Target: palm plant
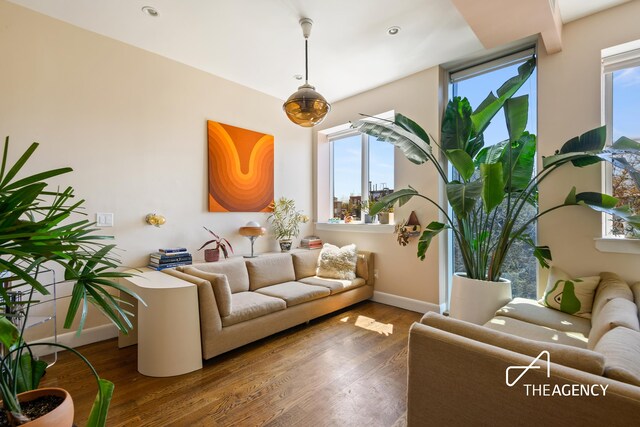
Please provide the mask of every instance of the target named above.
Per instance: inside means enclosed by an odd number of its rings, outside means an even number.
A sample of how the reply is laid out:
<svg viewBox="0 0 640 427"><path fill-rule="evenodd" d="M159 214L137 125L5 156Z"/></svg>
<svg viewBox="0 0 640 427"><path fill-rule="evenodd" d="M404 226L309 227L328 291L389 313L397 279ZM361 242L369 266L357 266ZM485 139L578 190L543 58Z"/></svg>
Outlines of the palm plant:
<svg viewBox="0 0 640 427"><path fill-rule="evenodd" d="M363 119L353 124L359 131L376 137L397 146L409 160L416 164L431 162L436 169L446 191L446 199L454 214L449 214L447 207L420 193L411 187L399 190L382 198L371 208L370 213L374 214L397 203L401 206L414 197L421 198L436 206L445 222L433 221L425 229L418 242L418 258L423 259L433 238L444 230L450 229L460 249L467 278L491 281L499 281L506 255L518 239L534 247L534 255L544 268L552 258L548 246L538 246L527 232L527 227L543 216L563 207L581 205L616 215L635 227L640 228L640 216L635 215L628 206L618 206L619 200L606 194L591 192L577 193L573 186L563 203L538 213L538 186L552 173L565 164L582 167L603 161L608 161L627 171L640 188L640 172L625 159L625 154L640 154L640 144L624 136L610 146L605 148L606 132L604 127L596 128L566 142L554 155L543 158L543 168L538 173L535 169L536 136L526 131L528 112L528 96L513 96L534 71L535 60L531 59L518 68L518 74L508 80L494 93L490 93L474 112L466 98L454 97L447 105L441 125L441 139L439 144L423 129L412 120L400 114L392 121ZM483 133L492 119L500 110L504 111L509 139L486 147ZM439 149L455 171L456 178L450 179L434 151L434 146ZM523 221L527 205L534 206L533 213Z"/></svg>
<svg viewBox="0 0 640 427"><path fill-rule="evenodd" d="M75 219L75 215L82 214L83 200L76 200L72 187L53 190L48 189L47 180L71 172L72 168L60 168L18 178L22 169L38 147L34 142L11 167L8 163L9 137L5 141L0 172L0 276L3 282L0 291L3 304L9 307L13 304L11 294L24 286L43 295L50 294L39 278L39 271L46 263L52 263L64 270L64 280L74 284L64 324L69 329L80 312L78 335L84 327L89 303L96 307L125 334L132 328L128 312L123 307L124 301L109 292L110 288L128 294L137 299L137 295L115 281L132 275L113 270L121 264L113 254L116 245L104 243L109 236L96 235L93 223L86 219ZM14 423L20 424L28 419L22 415L17 395L21 391L36 388L44 369L43 364L36 362L31 352L31 347L38 344L28 344L22 339L24 328L18 329L4 316L0 316L0 339L6 350L0 364L0 389L5 410ZM90 425L105 425L108 406L113 392L113 383L98 377L94 369L89 365L99 384L98 393L90 418ZM32 298L28 298L22 309L27 317ZM68 349L77 354L74 350L58 344L48 344Z"/></svg>

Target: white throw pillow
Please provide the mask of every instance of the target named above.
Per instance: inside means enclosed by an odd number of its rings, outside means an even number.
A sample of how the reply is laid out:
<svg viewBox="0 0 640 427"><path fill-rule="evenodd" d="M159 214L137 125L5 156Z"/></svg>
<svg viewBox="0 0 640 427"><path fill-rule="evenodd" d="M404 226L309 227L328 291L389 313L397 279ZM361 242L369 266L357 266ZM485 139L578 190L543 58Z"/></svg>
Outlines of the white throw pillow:
<svg viewBox="0 0 640 427"><path fill-rule="evenodd" d="M315 274L320 277L347 280L354 280L356 277L357 252L355 244L348 245L341 248L327 243L325 243L320 253L318 260L318 266Z"/></svg>
<svg viewBox="0 0 640 427"><path fill-rule="evenodd" d="M561 311L570 314L590 319L595 292L600 280L600 276L592 276L573 279L565 272L557 267L551 267L547 284L543 297L539 302L547 307Z"/></svg>

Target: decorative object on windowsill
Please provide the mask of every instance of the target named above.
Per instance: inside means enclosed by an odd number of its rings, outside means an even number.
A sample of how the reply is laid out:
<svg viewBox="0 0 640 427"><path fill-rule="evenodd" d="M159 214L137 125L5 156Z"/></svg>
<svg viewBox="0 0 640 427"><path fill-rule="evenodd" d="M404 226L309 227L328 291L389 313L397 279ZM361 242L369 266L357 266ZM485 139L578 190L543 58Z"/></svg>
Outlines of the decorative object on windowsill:
<svg viewBox="0 0 640 427"><path fill-rule="evenodd" d="M233 249L231 244L226 238L222 238L215 233L209 229L203 226L204 229L214 237L210 240L204 243L198 250L202 250L204 248L208 245L213 244L216 246L209 249L205 249L204 254L206 262L218 262L220 253L221 250L225 259L229 257L229 251L233 254Z"/></svg>
<svg viewBox="0 0 640 427"><path fill-rule="evenodd" d="M621 217L636 229L640 227L640 216L634 215L628 206L616 207L618 200L608 195L594 192L576 193L575 187L571 188L563 203L541 212L537 211L539 183L557 169L566 164L582 167L606 160L629 172L636 185L640 187L640 172L624 160L623 154L640 153L640 143L625 137L620 138L610 146L605 147L606 133L605 127L596 128L568 141L552 156L544 157L541 171L535 171L536 151L536 136L526 131L528 107L528 96L512 97L530 76L536 66L534 58L518 66L518 74L505 82L497 92L497 96L491 92L474 112L466 98L454 97L447 105L441 125L441 142L435 144L425 130L409 118L397 113L394 122L362 119L352 126L360 131L391 143L400 149L411 162L418 164L432 162L446 189L445 196L455 215L450 217L448 210L429 197L420 194L412 187L402 189L381 198L371 209L372 214L397 203L402 206L413 197L419 197L434 205L445 219L444 223L434 221L427 225L418 242L418 257L423 260L434 237L444 230L451 229L460 250L467 280L499 282L506 256L515 241L521 241L533 247L534 255L543 267L547 268L551 259L550 249L546 246L536 246L534 238L528 234L528 226L541 217L560 208L572 206L584 206ZM505 115L509 140L485 146L483 133L492 119L502 108ZM472 309L477 300L453 298L462 293L452 289L450 316L466 320L464 312ZM450 180L445 167L438 161L439 155L433 152L434 146L439 148L460 178ZM485 314L488 320L505 301L495 300L493 306ZM526 206L534 206L528 212Z"/></svg>
<svg viewBox="0 0 640 427"><path fill-rule="evenodd" d="M120 263L113 254L116 245L104 243L110 236L95 235L93 224L87 219L75 220L76 215L82 215L84 201L76 197L72 186L61 190L47 186L50 179L72 172L71 168L61 168L24 176L20 171L38 147L39 143L33 143L12 166L8 161L9 138L5 143L0 174L0 217L4 218L0 225L0 258L4 261L0 267L0 298L5 309L16 306L8 293L23 280L23 287L47 296L49 292L39 275L42 268L53 263L65 271L65 281L72 285L73 292L63 326L70 329L79 313L79 331L84 328L88 305L92 304L122 332L126 333L132 328L127 309L120 306L120 299L111 297L109 289L118 290L140 300L136 294L120 286L116 279L130 277L131 274L115 271ZM107 412L114 388L111 382L100 378L86 358L72 348L55 342L27 343L23 337L24 329L16 327L6 316L0 316L0 341L7 350L0 357L0 387L3 403L2 410L11 424L71 426L73 422L73 406L69 395L56 389L39 389L34 393L61 397L63 403L55 410L33 420L23 412L21 404L34 397L27 391L36 388L46 368L46 363L33 358L32 353L35 347L50 346L65 349L77 356L87 365L98 386L98 392L89 417L88 426L106 426ZM29 299L20 301L20 309L25 311L23 325L28 324L31 303L36 302ZM67 415L57 418L58 412L67 410ZM43 417L54 417L53 421Z"/></svg>
<svg viewBox="0 0 640 427"><path fill-rule="evenodd" d="M323 245L323 241L317 236L308 236L304 238L303 238L300 243L300 247L304 249L321 249Z"/></svg>
<svg viewBox="0 0 640 427"><path fill-rule="evenodd" d="M315 91L315 87L308 83L308 42L313 22L310 18L302 18L299 22L302 28L303 34L305 41L305 83L299 87L297 91L291 95L283 105L283 109L291 121L296 124L303 127L311 127L322 122L330 110L331 106L322 95Z"/></svg>
<svg viewBox="0 0 640 427"><path fill-rule="evenodd" d="M145 222L150 225L152 225L156 227L160 227L166 223L166 219L164 216L154 213L150 213L145 216Z"/></svg>
<svg viewBox="0 0 640 427"><path fill-rule="evenodd" d="M166 268L170 268L192 264L192 257L186 248L181 247L179 248L167 248L159 249L157 252L150 254L150 258L148 268L150 268L159 271Z"/></svg>
<svg viewBox="0 0 640 427"><path fill-rule="evenodd" d="M375 201L364 201L361 206L361 212L365 224L371 224L376 222L377 220L377 216L375 215L370 215L369 211L371 206L374 202Z"/></svg>
<svg viewBox="0 0 640 427"><path fill-rule="evenodd" d="M399 245L404 246L408 244L410 238L420 236L421 226L417 218L415 211L412 211L408 220L404 220L397 224L393 232L398 235L397 240Z"/></svg>
<svg viewBox="0 0 640 427"><path fill-rule="evenodd" d="M282 253L290 250L292 245L292 239L298 236L300 229L300 224L308 222L309 218L300 211L296 210L294 200L283 197L272 203L273 212L268 216L267 220L271 223L271 227L275 237L279 242Z"/></svg>
<svg viewBox="0 0 640 427"><path fill-rule="evenodd" d="M380 224L393 224L394 222L394 211L392 206L389 206L379 211L375 211L374 215L375 214L377 214L379 221Z"/></svg>
<svg viewBox="0 0 640 427"><path fill-rule="evenodd" d="M344 223L347 224L352 223L353 219L354 218L350 215L346 215L344 219Z"/></svg>
<svg viewBox="0 0 640 427"><path fill-rule="evenodd" d="M260 224L254 221L249 221L244 227L240 227L239 231L240 235L246 237L250 240L251 244L251 253L249 256L245 255L244 258L253 258L258 256L254 254L254 243L257 238L265 234L266 229L260 226Z"/></svg>

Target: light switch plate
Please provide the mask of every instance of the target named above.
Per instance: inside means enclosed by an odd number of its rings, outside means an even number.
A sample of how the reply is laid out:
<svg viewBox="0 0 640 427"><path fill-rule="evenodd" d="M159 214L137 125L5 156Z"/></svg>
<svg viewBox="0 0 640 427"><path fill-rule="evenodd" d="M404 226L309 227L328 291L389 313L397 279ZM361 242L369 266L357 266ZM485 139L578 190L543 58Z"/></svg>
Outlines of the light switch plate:
<svg viewBox="0 0 640 427"><path fill-rule="evenodd" d="M114 225L114 214L112 213L96 213L96 226L101 227L113 227Z"/></svg>

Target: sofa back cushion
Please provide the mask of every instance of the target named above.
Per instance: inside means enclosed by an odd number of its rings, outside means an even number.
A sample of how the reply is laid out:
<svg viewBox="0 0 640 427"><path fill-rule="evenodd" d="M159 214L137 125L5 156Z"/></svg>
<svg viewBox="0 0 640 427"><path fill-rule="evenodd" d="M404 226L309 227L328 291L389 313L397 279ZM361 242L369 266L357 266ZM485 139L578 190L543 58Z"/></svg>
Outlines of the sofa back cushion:
<svg viewBox="0 0 640 427"><path fill-rule="evenodd" d="M604 371L604 357L596 352L566 345L531 340L491 329L441 315L434 312L429 312L422 318L421 323L461 336L532 357L537 357L541 351L546 350L550 352L552 362L597 375L602 375Z"/></svg>
<svg viewBox="0 0 640 427"><path fill-rule="evenodd" d="M295 272L295 280L299 280L305 278L315 276L318 262L318 257L320 253L320 249L316 249L312 250L307 250L291 253Z"/></svg>
<svg viewBox="0 0 640 427"><path fill-rule="evenodd" d="M227 276L223 274L206 272L190 266L186 266L183 270L184 273L207 280L209 281L213 290L219 312L221 317L225 317L230 315L232 308L232 293Z"/></svg>
<svg viewBox="0 0 640 427"><path fill-rule="evenodd" d="M615 328L622 326L636 331L640 331L640 323L638 318L636 305L632 302L624 298L614 298L606 303L596 317L592 318L592 327L589 335L588 348L593 350L598 342L606 333Z"/></svg>
<svg viewBox="0 0 640 427"><path fill-rule="evenodd" d="M601 281L596 291L592 311L592 316L596 318L607 302L615 298L623 298L633 302L633 294L628 284L621 277L614 273L610 272L604 272L600 274Z"/></svg>
<svg viewBox="0 0 640 427"><path fill-rule="evenodd" d="M604 355L605 363L605 376L614 379L640 387L640 332L623 327L618 327L603 335L596 345L594 350Z"/></svg>
<svg viewBox="0 0 640 427"><path fill-rule="evenodd" d="M540 302L547 307L564 312L568 314L589 318L591 318L592 306L596 289L600 280L600 276L593 276L577 278L571 278L566 272L555 266L550 269L548 281L543 297Z"/></svg>
<svg viewBox="0 0 640 427"><path fill-rule="evenodd" d="M222 261L197 264L192 265L192 267L205 272L223 274L227 276L228 282L232 293L243 292L249 290L249 277L244 258L232 258Z"/></svg>
<svg viewBox="0 0 640 427"><path fill-rule="evenodd" d="M638 314L640 318L640 282L637 282L631 286L632 291L634 296L634 300L636 305L638 309Z"/></svg>
<svg viewBox="0 0 640 427"><path fill-rule="evenodd" d="M269 255L252 258L246 260L246 264L249 276L249 289L253 291L260 288L290 281L296 280L292 256L288 252L283 254Z"/></svg>

